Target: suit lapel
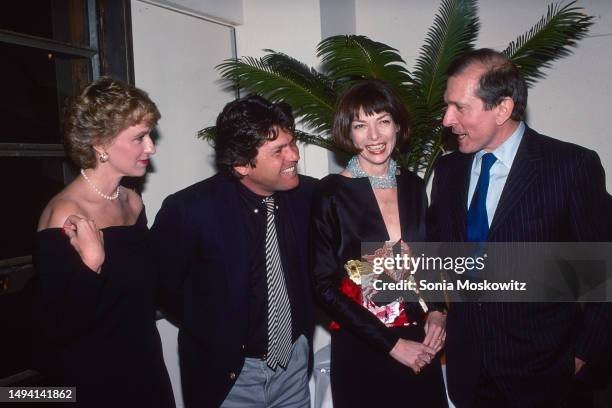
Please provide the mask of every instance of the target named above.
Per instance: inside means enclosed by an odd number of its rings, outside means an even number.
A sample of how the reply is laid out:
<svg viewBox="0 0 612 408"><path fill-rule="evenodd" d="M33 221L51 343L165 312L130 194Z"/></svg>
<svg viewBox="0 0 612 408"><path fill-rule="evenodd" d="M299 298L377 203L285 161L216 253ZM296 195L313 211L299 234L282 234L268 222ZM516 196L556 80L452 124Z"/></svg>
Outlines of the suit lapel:
<svg viewBox="0 0 612 408"><path fill-rule="evenodd" d="M537 171L537 164L541 159L542 155L538 145L534 139L533 131L527 127L518 150L500 198L489 232L489 239L493 236L495 232L502 224L515 205L519 203L525 193L535 180Z"/></svg>
<svg viewBox="0 0 612 408"><path fill-rule="evenodd" d="M416 201L414 196L413 198L414 191L410 189L408 182L408 177L400 173L396 178L397 182L397 188L398 208L400 221L401 235L402 239L407 242L410 242L419 240L417 234L420 229L419 224L422 220L416 216L417 212L414 207Z"/></svg>
<svg viewBox="0 0 612 408"><path fill-rule="evenodd" d="M410 204L407 200L408 198L407 194L409 193L407 187L404 182L404 177L400 174L396 176L397 184L397 191L398 207L400 224L401 232L401 237L404 241L408 242L413 241L409 235L409 231L411 230L411 225L407 224L413 221L413 217L409 217L406 220L406 216L411 213L409 213L410 209Z"/></svg>
<svg viewBox="0 0 612 408"><path fill-rule="evenodd" d="M295 276L298 271L294 266L304 261L300 246L301 244L297 238L301 236L298 231L301 226L298 225L299 220L295 212L295 204L294 192L281 192L276 194L280 200L281 209L287 218L288 225L286 227L290 229L290 236L285 236L283 242L279 242L279 247L281 251L281 258L285 280L286 287L291 299L297 299L296 294L298 288L296 288Z"/></svg>
<svg viewBox="0 0 612 408"><path fill-rule="evenodd" d="M219 240L223 248L223 256L225 265L224 272L231 305L240 311L246 310L249 271L246 232L244 227L243 212L240 207L240 199L235 180L222 178L219 185L217 198L215 202L215 213L218 217L220 235Z"/></svg>
<svg viewBox="0 0 612 408"><path fill-rule="evenodd" d="M452 169L454 174L461 175L457 180L461 181L451 186L452 192L450 195L451 199L454 200L451 208L453 215L452 219L457 220L456 224L457 228L455 232L458 236L458 241L465 241L467 238L467 200L470 180L471 166L474 158L474 154L462 154L458 160L456 168Z"/></svg>

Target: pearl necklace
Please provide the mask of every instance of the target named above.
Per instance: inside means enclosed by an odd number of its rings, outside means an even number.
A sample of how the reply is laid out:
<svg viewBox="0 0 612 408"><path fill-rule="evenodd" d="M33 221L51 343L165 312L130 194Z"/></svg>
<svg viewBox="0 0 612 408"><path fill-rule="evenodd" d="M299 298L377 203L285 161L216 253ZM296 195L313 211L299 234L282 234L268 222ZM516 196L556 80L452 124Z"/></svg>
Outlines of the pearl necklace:
<svg viewBox="0 0 612 408"><path fill-rule="evenodd" d="M350 160L346 168L351 173L354 178L361 178L368 177L371 184L372 188L387 189L397 187L396 177L397 163L392 159L389 160L389 167L387 173L383 176L372 176L367 174L360 166L357 156L353 156Z"/></svg>
<svg viewBox="0 0 612 408"><path fill-rule="evenodd" d="M118 185L116 191L111 195L107 195L101 192L93 183L88 177L85 172L83 168L79 171L85 180L92 188L98 195L110 201L117 199L119 197L120 189L120 185Z"/></svg>

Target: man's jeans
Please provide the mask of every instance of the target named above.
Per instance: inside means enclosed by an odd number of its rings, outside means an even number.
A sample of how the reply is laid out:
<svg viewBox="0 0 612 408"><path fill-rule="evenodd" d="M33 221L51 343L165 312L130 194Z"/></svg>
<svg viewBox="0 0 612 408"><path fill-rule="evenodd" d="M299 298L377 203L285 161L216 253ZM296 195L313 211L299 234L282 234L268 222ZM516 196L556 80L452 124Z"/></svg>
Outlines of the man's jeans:
<svg viewBox="0 0 612 408"><path fill-rule="evenodd" d="M307 339L302 335L293 343L290 359L286 370L279 366L275 371L269 368L264 360L253 358L246 358L243 368L237 380L221 407L226 408L254 408L259 407L263 408L274 407L310 408L310 398L308 384L308 361L309 353Z"/></svg>

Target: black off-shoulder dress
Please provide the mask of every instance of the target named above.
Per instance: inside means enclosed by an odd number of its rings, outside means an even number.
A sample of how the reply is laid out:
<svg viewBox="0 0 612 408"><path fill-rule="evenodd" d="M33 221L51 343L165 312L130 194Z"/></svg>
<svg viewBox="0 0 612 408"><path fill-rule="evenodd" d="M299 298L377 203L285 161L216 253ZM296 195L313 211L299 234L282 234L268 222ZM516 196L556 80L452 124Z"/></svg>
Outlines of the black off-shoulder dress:
<svg viewBox="0 0 612 408"><path fill-rule="evenodd" d="M104 227L105 261L99 275L85 266L61 229L53 228L40 231L37 235L37 251L35 255L35 264L37 271L37 315L40 331L35 341L34 362L45 378L45 386L76 386L77 404L71 403L65 405L72 407L174 407L174 400L168 374L163 359L160 337L155 324L156 297L154 265L147 244L148 231L144 208L135 225Z"/></svg>
<svg viewBox="0 0 612 408"><path fill-rule="evenodd" d="M347 274L343 266L349 260L361 260L361 242L383 242L389 239L387 231L373 191L367 178L349 178L334 173L319 181L313 200L311 223L311 263L315 293L323 307L339 325L340 329L331 331L331 383L334 408L352 407L448 407L439 358L435 359L417 375L391 357L389 353L399 338L421 342L424 338L423 321L424 316L417 302L404 304L409 318L418 324L400 327L388 327L363 306L351 299L339 290L341 279ZM403 172L397 178L397 191L402 240L408 243L426 241L425 219L427 202L423 181L413 173Z"/></svg>

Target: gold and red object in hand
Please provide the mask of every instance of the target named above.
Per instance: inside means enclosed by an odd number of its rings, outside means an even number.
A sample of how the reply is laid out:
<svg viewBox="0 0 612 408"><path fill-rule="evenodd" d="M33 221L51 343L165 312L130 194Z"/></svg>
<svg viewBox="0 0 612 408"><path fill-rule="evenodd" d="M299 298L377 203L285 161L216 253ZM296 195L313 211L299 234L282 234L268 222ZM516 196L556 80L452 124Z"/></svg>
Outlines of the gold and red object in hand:
<svg viewBox="0 0 612 408"><path fill-rule="evenodd" d="M344 268L347 273L342 279L340 285L340 291L354 301L367 309L376 316L388 327L398 327L416 323L410 320L406 313L403 302L403 298L399 298L392 302L381 306L376 305L367 294L367 288L363 288L363 284L370 281L374 273L372 264L370 263L374 258L385 257L393 257L393 245L386 244L381 248L377 249L373 255L364 255L365 261L357 260L350 260L345 263ZM408 280L414 281L414 277L407 271L385 270L385 274L396 282L408 273ZM427 312L427 306L421 296L419 296L419 303L425 312ZM330 327L331 330L339 329L340 325L336 322L331 322ZM411 250L403 241L401 245L402 252Z"/></svg>

